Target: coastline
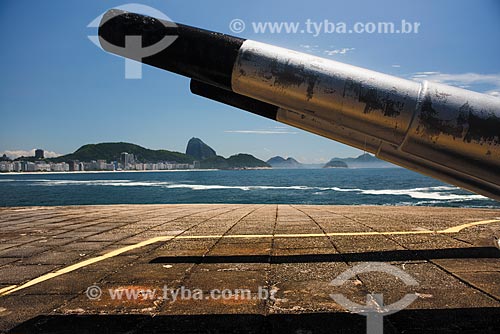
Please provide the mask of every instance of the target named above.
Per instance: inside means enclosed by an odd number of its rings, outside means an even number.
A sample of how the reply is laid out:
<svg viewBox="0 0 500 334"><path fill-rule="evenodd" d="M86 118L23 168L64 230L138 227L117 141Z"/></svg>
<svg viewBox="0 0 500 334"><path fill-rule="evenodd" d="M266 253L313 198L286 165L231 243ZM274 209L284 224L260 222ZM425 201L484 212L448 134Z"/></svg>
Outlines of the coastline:
<svg viewBox="0 0 500 334"><path fill-rule="evenodd" d="M103 174L126 173L137 173L160 172L192 172L209 171L232 170L270 170L274 168L262 167L257 167L255 168L245 168L223 169L183 169L161 170L126 170L104 171L79 171L57 172L44 172L40 171L34 172L4 172L0 173L0 176L9 175L48 175L69 174L67 175L76 174Z"/></svg>
<svg viewBox="0 0 500 334"><path fill-rule="evenodd" d="M0 173L0 176L7 175L48 175L69 174L67 175L76 174L104 174L125 173L129 173L162 172L184 172L189 171L187 172L196 171L217 171L220 169L177 169L175 170L129 170L107 171L79 171L57 172L10 172Z"/></svg>

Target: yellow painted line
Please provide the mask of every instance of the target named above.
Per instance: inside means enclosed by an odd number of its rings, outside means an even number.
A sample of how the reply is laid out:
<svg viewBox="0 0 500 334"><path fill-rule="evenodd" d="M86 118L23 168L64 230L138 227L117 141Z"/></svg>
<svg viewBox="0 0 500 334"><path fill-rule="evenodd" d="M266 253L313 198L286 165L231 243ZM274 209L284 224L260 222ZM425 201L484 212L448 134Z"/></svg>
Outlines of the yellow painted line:
<svg viewBox="0 0 500 334"><path fill-rule="evenodd" d="M452 233L450 232L441 232L429 230L422 230L420 231L400 231L378 232L374 231L364 232L334 232L328 233L306 234L245 234L223 235L203 235L183 236L179 236L175 238L176 240L187 239L221 239L219 238L228 239L253 238L310 238L330 236L362 236L385 235L413 234L424 234L447 233Z"/></svg>
<svg viewBox="0 0 500 334"><path fill-rule="evenodd" d="M8 295L12 293L29 287L48 280L73 271L104 260L114 257L123 253L155 243L169 240L174 238L176 236L162 236L149 239L133 245L131 245L114 250L103 255L80 262L61 269L54 272L48 273L32 280L31 280L24 284L17 286L12 286L4 288L0 291L0 296Z"/></svg>
<svg viewBox="0 0 500 334"><path fill-rule="evenodd" d="M411 234L415 235L422 234L435 234L436 232L437 231L427 230L419 230L415 231L389 231L375 232L377 231L371 232L364 232L342 233L327 233L327 235L332 236L361 236L382 235L404 235Z"/></svg>
<svg viewBox="0 0 500 334"><path fill-rule="evenodd" d="M487 220L468 223L442 230L436 231L429 230L413 231L361 232L339 232L311 234L250 234L228 235L201 235L162 236L153 238L131 245L114 250L103 255L80 262L50 273L41 276L19 286L15 285L10 286L0 289L0 296L4 296L26 288L87 266L116 256L129 251L159 242L175 239L183 240L190 239L231 238L302 238L315 237L334 236L360 236L383 235L407 235L430 234L444 234L457 233L466 228L480 225L484 225L492 223L500 222L500 219Z"/></svg>
<svg viewBox="0 0 500 334"><path fill-rule="evenodd" d="M454 227L449 228L444 230L438 231L438 233L457 233L466 228L479 225L483 225L498 222L500 222L500 220L498 219L492 219L494 220L489 220L474 222L464 224Z"/></svg>
<svg viewBox="0 0 500 334"><path fill-rule="evenodd" d="M0 289L0 295L4 292L12 289L18 286L14 285L10 285L12 286L3 287L5 288Z"/></svg>

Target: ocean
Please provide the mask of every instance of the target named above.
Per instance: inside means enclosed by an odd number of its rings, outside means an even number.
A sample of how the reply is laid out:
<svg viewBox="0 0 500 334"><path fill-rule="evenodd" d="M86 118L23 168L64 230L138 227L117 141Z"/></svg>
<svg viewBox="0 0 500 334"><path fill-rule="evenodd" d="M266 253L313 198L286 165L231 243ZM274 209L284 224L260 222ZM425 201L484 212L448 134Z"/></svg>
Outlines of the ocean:
<svg viewBox="0 0 500 334"><path fill-rule="evenodd" d="M401 168L387 168L383 169L295 169L225 170L151 172L68 173L58 174L0 174L0 206L27 206L121 204L198 203L259 203L341 205L398 205L464 207L491 207L500 208L500 202L495 201Z"/></svg>

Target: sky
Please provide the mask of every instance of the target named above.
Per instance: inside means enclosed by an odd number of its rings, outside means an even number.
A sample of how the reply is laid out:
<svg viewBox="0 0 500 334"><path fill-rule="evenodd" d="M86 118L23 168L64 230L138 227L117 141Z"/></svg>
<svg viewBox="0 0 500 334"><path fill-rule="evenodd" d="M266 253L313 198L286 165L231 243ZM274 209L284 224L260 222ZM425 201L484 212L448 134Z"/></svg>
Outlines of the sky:
<svg viewBox="0 0 500 334"><path fill-rule="evenodd" d="M225 157L244 151L264 160L277 155L292 156L304 163L321 163L336 157L357 156L360 151L324 138L191 94L189 90L189 79L145 65L141 80L124 79L124 59L107 53L95 46L88 37L96 34L96 28L88 27L89 23L108 9L126 4L126 1L78 0L31 1L23 0L1 0L0 5L0 27L3 43L0 54L0 154L7 152L11 157L41 147L52 155L71 153L84 144L104 142L131 142L151 149L165 149L183 152L190 137L199 137ZM294 1L157 0L135 2L155 8L177 22L268 43L409 79L438 81L493 95L500 96L500 2L496 0L465 1L461 0L391 1L322 0ZM357 22L393 22L398 25L402 20L420 23L418 33L402 34L280 33L260 33L252 30L254 22L300 22L302 27L309 20L318 24L325 21L351 26ZM235 18L246 22L246 29L239 33L230 32L230 24Z"/></svg>

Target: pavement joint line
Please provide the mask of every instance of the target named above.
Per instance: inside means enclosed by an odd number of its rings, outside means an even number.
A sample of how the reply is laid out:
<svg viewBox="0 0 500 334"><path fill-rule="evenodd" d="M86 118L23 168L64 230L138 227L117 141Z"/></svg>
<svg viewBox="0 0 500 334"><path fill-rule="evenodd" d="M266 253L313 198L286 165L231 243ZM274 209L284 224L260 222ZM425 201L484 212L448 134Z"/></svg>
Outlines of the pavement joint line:
<svg viewBox="0 0 500 334"><path fill-rule="evenodd" d="M206 250L202 256L203 257L207 256L216 246L225 235L239 223L244 219L252 214L256 211L263 207L264 206L260 206L256 208L255 208L248 212L244 215L237 219L235 223L233 224L222 234L220 236L211 247L207 250ZM182 279L181 278L181 283L183 286L185 281L186 282L190 277L194 268L195 268L196 264L192 264L185 272ZM232 211L231 212L237 211L237 209ZM177 236L182 238L182 235ZM209 221L208 219L204 222ZM201 222L198 226L202 224Z"/></svg>
<svg viewBox="0 0 500 334"><path fill-rule="evenodd" d="M486 220L468 223L442 230L435 231L431 230L417 231L372 232L341 232L310 234L257 234L221 235L181 236L183 235L162 236L156 237L131 245L114 250L103 255L85 260L50 273L45 274L29 281L21 285L13 285L0 289L0 297L8 295L14 292L19 291L37 284L76 270L87 266L119 255L123 253L159 242L175 239L184 240L189 239L228 238L290 238L313 237L338 236L394 235L413 234L448 234L457 233L466 228L480 225L484 225L493 223L500 222L500 219Z"/></svg>

